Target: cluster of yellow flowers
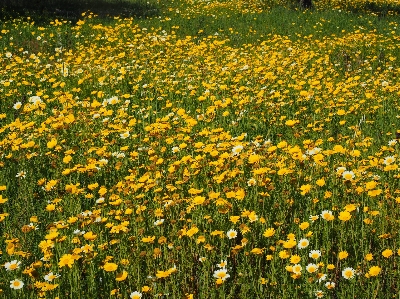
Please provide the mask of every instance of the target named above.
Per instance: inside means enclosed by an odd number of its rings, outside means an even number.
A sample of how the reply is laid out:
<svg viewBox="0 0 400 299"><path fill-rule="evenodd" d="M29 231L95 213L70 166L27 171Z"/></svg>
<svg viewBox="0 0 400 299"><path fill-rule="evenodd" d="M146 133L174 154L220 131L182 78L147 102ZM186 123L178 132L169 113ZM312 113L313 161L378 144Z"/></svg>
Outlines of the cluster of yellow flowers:
<svg viewBox="0 0 400 299"><path fill-rule="evenodd" d="M365 285L399 291L397 284L400 247L398 240L400 195L398 161L400 128L397 124L400 90L397 23L392 23L386 34L357 31L316 41L309 35L298 41L272 34L262 42L233 47L226 37L217 35L204 37L180 36L178 25L170 31L140 26L131 19L116 18L112 24L104 24L90 13L75 25L56 20L48 27L38 27L30 21L10 21L0 37L6 46L0 58L0 233L0 289L8 297L37 295L42 298L116 296L124 298L163 297L211 298L229 294L245 298L276 294L290 298L312 294L319 298L330 292L341 298L365 291ZM232 1L214 1L210 6L204 1L192 1L187 14L195 7L214 9L249 9L253 4L240 1L237 8ZM33 37L25 46L13 40L20 31L27 31ZM68 27L72 46L59 47L61 36ZM386 285L376 286L375 282L384 274Z"/></svg>

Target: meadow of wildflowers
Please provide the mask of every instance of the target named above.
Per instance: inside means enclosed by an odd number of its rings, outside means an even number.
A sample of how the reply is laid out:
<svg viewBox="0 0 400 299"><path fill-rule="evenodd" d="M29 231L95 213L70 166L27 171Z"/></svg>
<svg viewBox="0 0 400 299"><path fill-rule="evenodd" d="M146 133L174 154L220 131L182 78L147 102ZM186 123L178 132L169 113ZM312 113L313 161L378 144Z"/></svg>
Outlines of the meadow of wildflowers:
<svg viewBox="0 0 400 299"><path fill-rule="evenodd" d="M400 172L398 167L400 134L400 31L398 27L397 0L377 0L372 10L365 0L354 1L351 9L345 0L314 0L315 7L307 12L278 1L175 0L167 3L156 1L161 15L149 18L119 17L105 19L84 11L79 20L57 19L36 25L34 16L7 20L0 25L0 296L10 298L399 298L400 261Z"/></svg>

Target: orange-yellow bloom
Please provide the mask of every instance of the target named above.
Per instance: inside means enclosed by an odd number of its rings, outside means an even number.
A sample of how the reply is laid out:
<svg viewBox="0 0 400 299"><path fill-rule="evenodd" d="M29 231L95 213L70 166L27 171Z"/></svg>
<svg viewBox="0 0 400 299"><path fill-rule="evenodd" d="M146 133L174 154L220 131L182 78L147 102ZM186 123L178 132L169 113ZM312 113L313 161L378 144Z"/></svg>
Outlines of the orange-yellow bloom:
<svg viewBox="0 0 400 299"><path fill-rule="evenodd" d="M117 270L118 266L117 264L113 263L108 263L108 262L104 264L103 269L108 272L112 272Z"/></svg>

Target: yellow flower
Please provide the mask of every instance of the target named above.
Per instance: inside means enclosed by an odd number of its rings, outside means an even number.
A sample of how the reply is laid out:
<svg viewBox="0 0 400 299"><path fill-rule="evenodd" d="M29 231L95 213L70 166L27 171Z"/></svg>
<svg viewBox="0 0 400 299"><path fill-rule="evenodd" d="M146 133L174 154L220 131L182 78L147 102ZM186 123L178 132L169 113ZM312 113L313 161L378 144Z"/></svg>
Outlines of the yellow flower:
<svg viewBox="0 0 400 299"><path fill-rule="evenodd" d="M51 149L52 148L54 148L57 144L57 140L53 138L52 140L47 143L47 147Z"/></svg>
<svg viewBox="0 0 400 299"><path fill-rule="evenodd" d="M128 272L124 270L123 272L116 275L116 281L123 281L127 278L128 274Z"/></svg>
<svg viewBox="0 0 400 299"><path fill-rule="evenodd" d="M118 265L114 263L110 263L108 262L104 264L103 269L108 272L112 272L116 270L117 270L118 266Z"/></svg>
<svg viewBox="0 0 400 299"><path fill-rule="evenodd" d="M309 227L309 223L308 222L304 222L300 224L299 227L301 230L304 230L308 228Z"/></svg>
<svg viewBox="0 0 400 299"><path fill-rule="evenodd" d="M328 270L332 270L336 268L335 267L333 264L328 264L327 267Z"/></svg>
<svg viewBox="0 0 400 299"><path fill-rule="evenodd" d="M371 224L372 224L373 220L369 218L365 218L363 221L364 223L368 225Z"/></svg>
<svg viewBox="0 0 400 299"><path fill-rule="evenodd" d="M107 192L107 190L103 185L98 191L98 192L100 196L104 196Z"/></svg>
<svg viewBox="0 0 400 299"><path fill-rule="evenodd" d="M250 155L248 159L248 162L251 164L258 163L260 161L261 157L262 156L258 155L254 154L256 155Z"/></svg>
<svg viewBox="0 0 400 299"><path fill-rule="evenodd" d="M293 266L288 265L288 266L285 267L285 269L289 272L293 272Z"/></svg>
<svg viewBox="0 0 400 299"><path fill-rule="evenodd" d="M365 260L369 261L373 260L373 255L370 253L369 253L365 255Z"/></svg>
<svg viewBox="0 0 400 299"><path fill-rule="evenodd" d="M243 200L246 194L244 190L244 189L241 188L239 189L235 192L235 198L238 200Z"/></svg>
<svg viewBox="0 0 400 299"><path fill-rule="evenodd" d="M392 257L393 251L389 249L387 249L382 252L382 256L386 257L384 258L389 258L391 255Z"/></svg>
<svg viewBox="0 0 400 299"><path fill-rule="evenodd" d="M88 185L88 189L92 190L96 189L99 185L98 183L93 183L95 184L90 184Z"/></svg>
<svg viewBox="0 0 400 299"><path fill-rule="evenodd" d="M289 249L295 247L297 243L295 239L292 239L288 240L283 243L283 247Z"/></svg>
<svg viewBox="0 0 400 299"><path fill-rule="evenodd" d="M60 259L59 263L58 264L60 268L66 266L68 266L70 269L74 263L75 259L75 256L70 254L64 254Z"/></svg>
<svg viewBox="0 0 400 299"><path fill-rule="evenodd" d="M130 263L128 259L121 259L120 264L125 266L130 264Z"/></svg>
<svg viewBox="0 0 400 299"><path fill-rule="evenodd" d="M379 195L383 192L382 191L381 189L375 189L377 190L372 190L368 191L368 195L372 197L374 197Z"/></svg>
<svg viewBox="0 0 400 299"><path fill-rule="evenodd" d="M351 218L351 214L347 211L344 211L340 212L340 213L338 217L339 219L345 222L346 221L350 220Z"/></svg>
<svg viewBox="0 0 400 299"><path fill-rule="evenodd" d="M275 233L275 229L273 228L269 228L265 230L263 234L264 237L272 237Z"/></svg>
<svg viewBox="0 0 400 299"><path fill-rule="evenodd" d="M338 256L340 260L345 259L349 256L348 255L347 251L343 251L339 252Z"/></svg>
<svg viewBox="0 0 400 299"><path fill-rule="evenodd" d="M94 241L92 240L96 239L97 235L93 234L93 231L92 233L91 231L86 233L82 236L87 240Z"/></svg>
<svg viewBox="0 0 400 299"><path fill-rule="evenodd" d="M56 228L55 230L51 230L45 237L45 239L49 240L53 240L57 238L59 236L59 232L57 232Z"/></svg>
<svg viewBox="0 0 400 299"><path fill-rule="evenodd" d="M71 155L68 155L63 158L63 163L68 164L72 159Z"/></svg>
<svg viewBox="0 0 400 299"><path fill-rule="evenodd" d="M199 230L197 227L193 227L187 231L186 234L189 238L190 237L197 233Z"/></svg>
<svg viewBox="0 0 400 299"><path fill-rule="evenodd" d="M240 217L241 216L230 216L230 221L235 224L236 223L239 221Z"/></svg>
<svg viewBox="0 0 400 299"><path fill-rule="evenodd" d="M206 198L202 196L196 196L193 200L193 204L198 205L199 205L203 204Z"/></svg>
<svg viewBox="0 0 400 299"><path fill-rule="evenodd" d="M171 273L168 271L157 271L156 276L158 278L168 278L166 277L170 276Z"/></svg>
<svg viewBox="0 0 400 299"><path fill-rule="evenodd" d="M258 255L261 255L263 253L263 249L259 248L253 248L251 251L251 253Z"/></svg>
<svg viewBox="0 0 400 299"><path fill-rule="evenodd" d="M2 204L8 201L8 199L7 198L3 198L1 194L0 196L0 204Z"/></svg>
<svg viewBox="0 0 400 299"><path fill-rule="evenodd" d="M142 288L142 292L146 292L145 293L150 291L152 289L148 286L143 286Z"/></svg>
<svg viewBox="0 0 400 299"><path fill-rule="evenodd" d="M379 275L380 271L381 273L381 268L378 266L373 266L369 269L368 274L371 276L375 276Z"/></svg>
<svg viewBox="0 0 400 299"><path fill-rule="evenodd" d="M142 238L141 242L142 241L144 243L153 243L155 239L155 236L150 236L146 237Z"/></svg>
<svg viewBox="0 0 400 299"><path fill-rule="evenodd" d="M250 222L254 222L254 221L258 220L258 217L254 211L252 211L248 216L248 217L250 221Z"/></svg>
<svg viewBox="0 0 400 299"><path fill-rule="evenodd" d="M290 263L294 264L298 264L301 260L301 257L298 255L292 255L290 259Z"/></svg>
<svg viewBox="0 0 400 299"><path fill-rule="evenodd" d="M167 238L163 236L162 236L158 239L158 243L161 244L165 244L167 242Z"/></svg>
<svg viewBox="0 0 400 299"><path fill-rule="evenodd" d="M56 207L55 204L49 204L46 206L46 210L50 212L50 211L54 211Z"/></svg>
<svg viewBox="0 0 400 299"><path fill-rule="evenodd" d="M342 109L340 109L337 111L337 115L342 116L346 114L346 111Z"/></svg>
<svg viewBox="0 0 400 299"><path fill-rule="evenodd" d="M375 181L370 181L366 183L365 184L367 190L371 190L375 188L377 186L377 182Z"/></svg>
<svg viewBox="0 0 400 299"><path fill-rule="evenodd" d="M356 210L357 206L354 204L349 204L347 205L346 205L344 209L346 210L344 211L351 212L353 211Z"/></svg>
<svg viewBox="0 0 400 299"><path fill-rule="evenodd" d="M199 236L196 241L197 244L204 243L206 240L205 236L201 235L203 236Z"/></svg>
<svg viewBox="0 0 400 299"><path fill-rule="evenodd" d="M295 234L291 233L290 232L287 236L288 240L295 240Z"/></svg>
<svg viewBox="0 0 400 299"><path fill-rule="evenodd" d="M309 184L305 184L307 185L302 185L300 188L301 192L301 195L304 195L310 192L312 186Z"/></svg>
<svg viewBox="0 0 400 299"><path fill-rule="evenodd" d="M300 96L308 96L309 93L307 91L303 90L300 91Z"/></svg>
<svg viewBox="0 0 400 299"><path fill-rule="evenodd" d="M283 250L279 252L279 257L282 259L286 259L290 257L290 254L285 250Z"/></svg>
<svg viewBox="0 0 400 299"><path fill-rule="evenodd" d="M287 120L285 123L286 125L291 127L295 125L297 122L297 120Z"/></svg>

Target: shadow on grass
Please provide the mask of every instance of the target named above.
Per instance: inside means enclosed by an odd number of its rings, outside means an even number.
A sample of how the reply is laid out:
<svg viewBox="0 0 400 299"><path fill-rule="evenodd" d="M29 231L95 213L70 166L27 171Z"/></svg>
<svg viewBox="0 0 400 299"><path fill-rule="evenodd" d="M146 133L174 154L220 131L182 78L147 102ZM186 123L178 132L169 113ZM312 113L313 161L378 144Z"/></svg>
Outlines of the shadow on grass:
<svg viewBox="0 0 400 299"><path fill-rule="evenodd" d="M366 13L373 13L381 17L389 15L400 15L400 5L395 3L376 3L380 1L372 0L368 0L361 4L356 1L344 1L343 5L348 11L361 14ZM266 8L271 7L282 6L287 9L292 10L297 10L302 11L306 9L310 9L312 10L316 7L318 7L316 0L288 0L284 1L280 0L260 0L260 3Z"/></svg>
<svg viewBox="0 0 400 299"><path fill-rule="evenodd" d="M379 16L385 16L391 14L400 14L400 5L396 4L379 4L375 2L377 1L366 1L362 8L357 7L353 7L350 3L349 8L349 10L357 13L361 13L366 11L369 12L377 14Z"/></svg>
<svg viewBox="0 0 400 299"><path fill-rule="evenodd" d="M46 22L55 18L60 18L74 21L78 20L83 12L92 12L102 18L118 16L123 17L129 17L142 18L151 17L159 15L159 9L157 4L158 0L0 0L0 8L1 6L0 17L3 20L18 17L31 17L37 22Z"/></svg>

